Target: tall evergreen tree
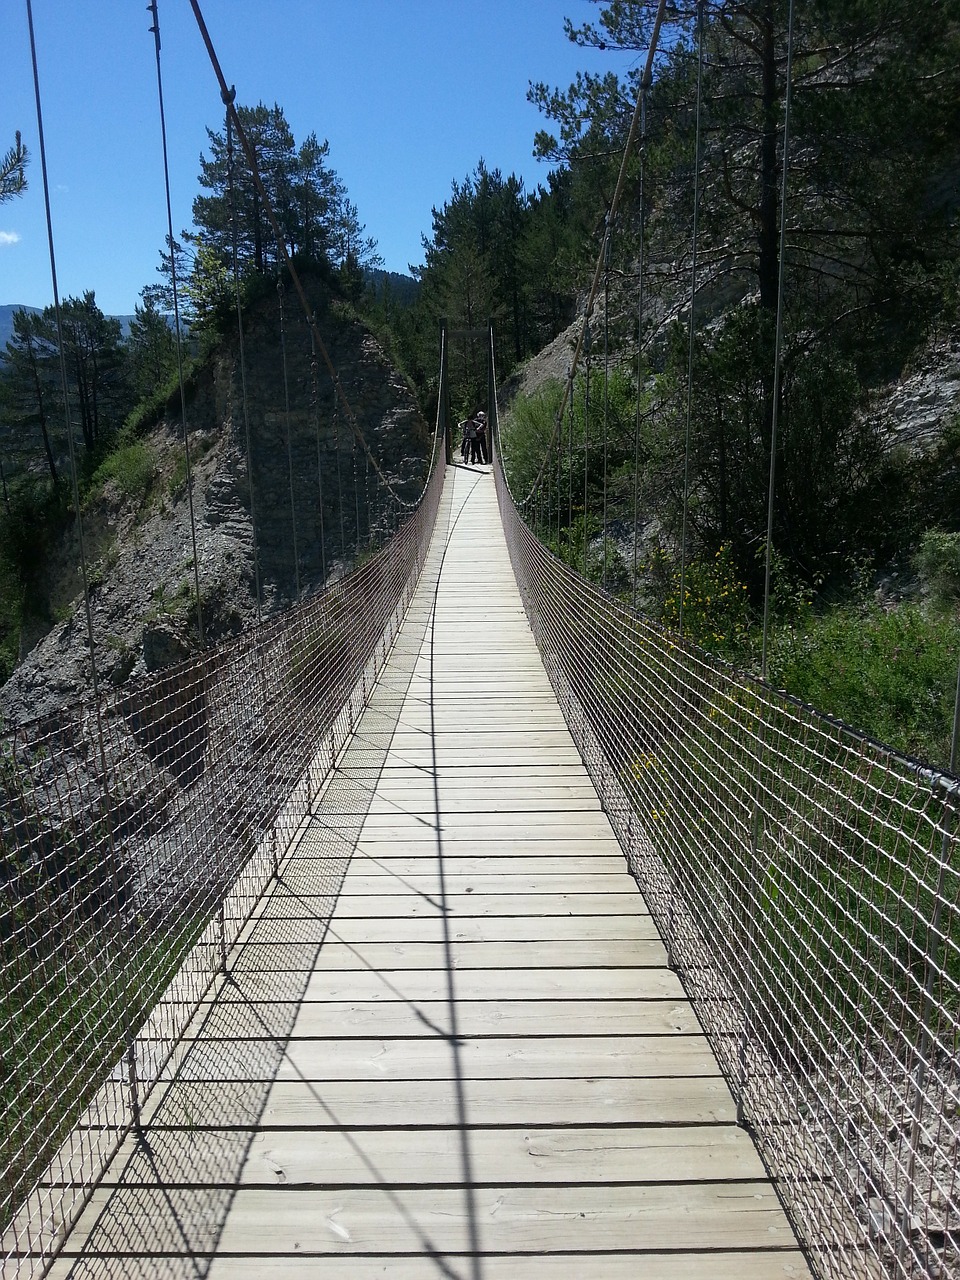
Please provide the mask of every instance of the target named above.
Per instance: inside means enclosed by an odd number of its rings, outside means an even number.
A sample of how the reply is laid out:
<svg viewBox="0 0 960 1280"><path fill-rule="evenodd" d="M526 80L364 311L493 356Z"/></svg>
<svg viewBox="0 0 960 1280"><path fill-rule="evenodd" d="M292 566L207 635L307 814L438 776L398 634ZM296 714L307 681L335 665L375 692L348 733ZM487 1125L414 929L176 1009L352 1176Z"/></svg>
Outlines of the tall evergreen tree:
<svg viewBox="0 0 960 1280"><path fill-rule="evenodd" d="M153 297L145 289L142 293L142 304L136 307L127 338L126 355L130 372L130 380L134 393L141 398L151 395L168 380L177 367L176 339L167 318L162 314Z"/></svg>
<svg viewBox="0 0 960 1280"><path fill-rule="evenodd" d="M15 421L23 428L35 427L39 430L47 466L54 486L59 484L59 474L52 436L51 412L56 403L56 353L55 330L45 315L20 309L13 314L13 335L6 345L3 380L8 390L7 398Z"/></svg>
<svg viewBox="0 0 960 1280"><path fill-rule="evenodd" d="M956 171L960 130L960 5L957 0L835 0L797 8L793 50L791 157L787 184L785 334L780 374L777 545L810 577L823 570L827 548L847 538L877 444L857 410L865 386L896 369L941 308L957 247L949 175ZM765 533L765 494L774 404L773 337L778 298L787 54L787 0L713 0L670 6L659 68L649 99L647 160L649 289L659 292L658 315L675 317L689 289L695 166L699 159L699 320L724 317L698 340L693 443L694 524L707 546L732 539L743 573L750 574ZM537 138L541 154L570 165L575 186L603 191L622 146L640 70L622 84L613 76L582 76L565 92L535 86L531 94L558 128ZM653 0L611 0L600 4L600 22L567 31L578 44L645 51L657 6ZM701 155L695 156L698 8L702 15ZM686 345L680 341L664 348L678 390L686 376ZM668 474L677 449L660 440L661 490L678 493Z"/></svg>

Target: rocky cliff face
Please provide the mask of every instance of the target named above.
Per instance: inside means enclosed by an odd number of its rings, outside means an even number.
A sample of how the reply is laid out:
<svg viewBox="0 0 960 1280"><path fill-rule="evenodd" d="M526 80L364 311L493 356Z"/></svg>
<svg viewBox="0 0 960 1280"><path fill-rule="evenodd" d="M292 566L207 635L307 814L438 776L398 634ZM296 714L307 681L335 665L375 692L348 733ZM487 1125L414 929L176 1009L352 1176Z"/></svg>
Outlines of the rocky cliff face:
<svg viewBox="0 0 960 1280"><path fill-rule="evenodd" d="M313 352L309 329L291 290L284 297L285 363L278 297L263 298L245 317L243 374L237 340L227 341L188 387L186 414L193 480L191 517L179 403L139 442L151 470L147 483L131 494L115 479L85 505L83 516L97 676L101 682L120 685L180 660L200 645L194 585L194 534L205 642L236 633L255 622L259 613L265 616L313 592L391 530L396 508L336 400L330 373ZM317 324L358 427L392 489L408 502L418 497L425 476L430 436L410 390L373 338L342 304L313 288ZM46 592L63 617L31 650L0 692L0 716L10 724L49 715L90 687L92 675L75 526L66 536L47 572Z"/></svg>

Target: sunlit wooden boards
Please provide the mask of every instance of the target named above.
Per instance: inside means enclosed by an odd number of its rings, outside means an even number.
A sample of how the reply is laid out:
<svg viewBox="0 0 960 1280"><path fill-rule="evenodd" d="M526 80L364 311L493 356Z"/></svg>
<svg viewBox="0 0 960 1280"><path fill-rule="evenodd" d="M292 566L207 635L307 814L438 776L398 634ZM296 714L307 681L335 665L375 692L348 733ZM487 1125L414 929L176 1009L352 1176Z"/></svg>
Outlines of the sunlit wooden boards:
<svg viewBox="0 0 960 1280"><path fill-rule="evenodd" d="M341 769L351 797L344 808L323 807L231 956L229 980L200 1011L145 1111L146 1145L131 1138L86 1210L53 1276L193 1276L222 1280L285 1278L502 1280L761 1280L810 1274L748 1135L737 1126L734 1103L633 881L565 726L531 638L509 567L490 474L453 468L432 552L396 652ZM350 838L354 852L332 880L329 859ZM362 750L364 735L388 745L374 765Z"/></svg>

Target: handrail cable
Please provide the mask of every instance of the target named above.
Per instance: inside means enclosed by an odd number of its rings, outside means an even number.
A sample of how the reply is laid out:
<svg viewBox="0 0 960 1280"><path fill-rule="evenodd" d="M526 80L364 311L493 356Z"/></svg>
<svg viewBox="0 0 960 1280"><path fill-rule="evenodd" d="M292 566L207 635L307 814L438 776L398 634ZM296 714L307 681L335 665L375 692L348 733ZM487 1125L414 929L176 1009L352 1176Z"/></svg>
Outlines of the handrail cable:
<svg viewBox="0 0 960 1280"><path fill-rule="evenodd" d="M314 313L288 249L271 202L260 174L255 151L242 125L235 103L236 89L228 86L200 8L199 0L189 0L213 69L221 90L221 96L241 143L255 184L275 236L278 250L296 291L306 319L313 333L319 350L334 384L336 395L343 406L351 429L382 483L399 505L411 510L417 506L419 498L412 502L403 499L396 491L371 451L357 421L355 412L341 385L338 373L317 326ZM429 481L433 465L431 456L431 464L424 482L424 489Z"/></svg>
<svg viewBox="0 0 960 1280"><path fill-rule="evenodd" d="M584 335L593 310L607 256L607 241L620 204L626 180L628 163L639 128L642 111L645 88L652 81L652 66L658 47L660 31L666 12L666 0L659 0L645 65L630 127L622 156L617 182L606 218L604 235L584 313L584 317L573 353L569 380L564 389L554 423L554 428L545 453L545 458L530 490L524 498L516 501L519 507L524 508L541 482L546 461L556 442L568 397L584 345ZM196 6L196 0L190 2Z"/></svg>
<svg viewBox="0 0 960 1280"><path fill-rule="evenodd" d="M150 0L148 8L154 23L148 30L154 35L160 124L167 221L167 238L170 255L171 281L179 390L187 492L193 556L194 578L199 645L202 649L205 643L193 488L192 463L189 441L183 361L183 341L173 223L163 82L161 66L161 43L158 0Z"/></svg>
<svg viewBox="0 0 960 1280"><path fill-rule="evenodd" d="M77 523L78 543L93 691L97 703L99 723L99 684L90 601L89 576L79 489L77 458L70 409L61 302L59 291L43 122L41 95L32 8L32 0L26 0L26 8L33 73L38 131L38 139L48 243L48 252L56 323L60 378L71 474L72 495ZM103 767L106 772L102 727L98 723Z"/></svg>

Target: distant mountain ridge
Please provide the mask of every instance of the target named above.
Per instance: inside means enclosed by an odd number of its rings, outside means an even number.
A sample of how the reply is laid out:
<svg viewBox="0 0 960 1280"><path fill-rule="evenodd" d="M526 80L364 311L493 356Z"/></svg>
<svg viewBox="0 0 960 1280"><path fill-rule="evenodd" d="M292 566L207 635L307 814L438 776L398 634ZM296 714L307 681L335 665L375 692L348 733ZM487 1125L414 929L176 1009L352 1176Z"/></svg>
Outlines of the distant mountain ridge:
<svg viewBox="0 0 960 1280"><path fill-rule="evenodd" d="M0 304L0 360L2 360L5 347L13 334L13 317L15 312L23 310L35 314L41 312L44 308L21 304ZM118 319L121 323L124 335L128 333L130 324L134 317L130 315L120 315L112 318Z"/></svg>
<svg viewBox="0 0 960 1280"><path fill-rule="evenodd" d="M408 275L380 270L371 270L365 273L369 282L381 296L385 289L389 289L395 301L402 306L412 305L418 294L420 286L417 280ZM7 343L13 335L13 317L15 312L22 310L36 314L44 309L26 304L0 304L0 363L4 358L4 351ZM134 315L120 315L113 317L120 321L125 338L128 333Z"/></svg>

